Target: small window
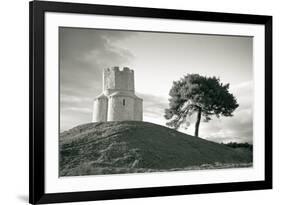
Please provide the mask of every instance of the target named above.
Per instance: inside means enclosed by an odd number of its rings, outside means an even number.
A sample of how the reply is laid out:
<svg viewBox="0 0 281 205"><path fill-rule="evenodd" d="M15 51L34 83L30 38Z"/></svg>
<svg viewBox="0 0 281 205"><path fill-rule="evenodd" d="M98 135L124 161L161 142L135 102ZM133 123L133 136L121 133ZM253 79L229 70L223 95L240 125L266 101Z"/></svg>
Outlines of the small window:
<svg viewBox="0 0 281 205"><path fill-rule="evenodd" d="M125 106L125 99L123 99L123 106Z"/></svg>

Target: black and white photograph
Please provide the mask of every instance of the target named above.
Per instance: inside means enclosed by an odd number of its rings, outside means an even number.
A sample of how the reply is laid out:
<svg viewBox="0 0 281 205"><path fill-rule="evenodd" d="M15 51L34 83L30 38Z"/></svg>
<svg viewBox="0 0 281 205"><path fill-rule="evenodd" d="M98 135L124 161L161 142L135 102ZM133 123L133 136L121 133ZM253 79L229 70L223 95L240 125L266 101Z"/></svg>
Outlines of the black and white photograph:
<svg viewBox="0 0 281 205"><path fill-rule="evenodd" d="M253 43L253 36L201 34L164 32L120 30L72 27L59 27L59 35L59 173L59 177L93 175L130 174L158 172L172 172L181 171L190 172L206 170L227 169L250 169L254 166L253 159L253 109L254 102Z"/></svg>
<svg viewBox="0 0 281 205"><path fill-rule="evenodd" d="M29 5L29 174L29 202L33 204L44 203L74 202L153 197L183 195L273 189L272 113L272 16L261 13L251 14L251 12L204 9L200 10L184 7L176 9L150 5L146 7L64 2L32 1ZM247 193L247 199L253 199ZM232 201L234 205L241 202Z"/></svg>
<svg viewBox="0 0 281 205"><path fill-rule="evenodd" d="M138 0L15 0L2 2L1 19L1 102L1 144L0 205L44 204L87 205L240 205L278 204L281 199L280 133L281 109L281 57L281 13L278 1L222 0L198 0L194 1L176 0L146 1Z"/></svg>

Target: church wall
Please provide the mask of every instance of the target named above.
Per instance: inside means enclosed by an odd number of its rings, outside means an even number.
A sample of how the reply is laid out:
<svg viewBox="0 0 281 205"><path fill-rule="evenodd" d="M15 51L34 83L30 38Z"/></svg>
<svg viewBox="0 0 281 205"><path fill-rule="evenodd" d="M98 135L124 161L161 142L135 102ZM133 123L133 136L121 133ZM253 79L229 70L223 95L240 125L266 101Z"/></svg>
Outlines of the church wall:
<svg viewBox="0 0 281 205"><path fill-rule="evenodd" d="M109 97L108 110L108 116L107 120L110 121L117 121L130 120L134 120L134 98L130 97L118 96L111 96L113 97ZM125 103L123 103L123 100L125 100Z"/></svg>
<svg viewBox="0 0 281 205"><path fill-rule="evenodd" d="M115 71L114 73L112 69L105 69L103 73L103 89L104 91L108 89L114 89L115 87Z"/></svg>
<svg viewBox="0 0 281 205"><path fill-rule="evenodd" d="M118 66L113 68L107 69L104 70L103 76L103 80L104 86L103 84L104 91L107 90L119 90L134 91L134 71L127 68L122 69L124 70L119 70Z"/></svg>
<svg viewBox="0 0 281 205"><path fill-rule="evenodd" d="M96 122L105 121L103 122L107 121L107 114L108 104L108 100L105 96L105 98L99 98L95 99L94 103L93 104L93 111L92 122Z"/></svg>
<svg viewBox="0 0 281 205"><path fill-rule="evenodd" d="M143 103L142 99L138 98L136 100L135 98L134 113L134 120L138 121L142 121L143 119Z"/></svg>
<svg viewBox="0 0 281 205"><path fill-rule="evenodd" d="M134 91L134 72L131 70L125 69L125 67L123 71L119 71L115 72L115 89L119 90Z"/></svg>

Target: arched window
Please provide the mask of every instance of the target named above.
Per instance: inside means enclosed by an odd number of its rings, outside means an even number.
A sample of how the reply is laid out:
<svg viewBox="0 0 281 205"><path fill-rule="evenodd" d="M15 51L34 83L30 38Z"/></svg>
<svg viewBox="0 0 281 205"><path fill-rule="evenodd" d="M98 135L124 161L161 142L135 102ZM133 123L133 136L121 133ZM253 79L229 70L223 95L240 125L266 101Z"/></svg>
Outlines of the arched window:
<svg viewBox="0 0 281 205"><path fill-rule="evenodd" d="M123 106L125 106L125 99L123 99Z"/></svg>

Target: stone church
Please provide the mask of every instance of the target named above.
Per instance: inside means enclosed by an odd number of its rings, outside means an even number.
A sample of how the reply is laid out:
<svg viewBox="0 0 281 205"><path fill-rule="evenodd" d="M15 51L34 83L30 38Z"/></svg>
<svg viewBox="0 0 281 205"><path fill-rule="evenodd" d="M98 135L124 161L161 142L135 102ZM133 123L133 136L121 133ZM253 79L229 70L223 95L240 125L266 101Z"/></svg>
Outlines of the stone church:
<svg viewBox="0 0 281 205"><path fill-rule="evenodd" d="M119 67L110 68L104 69L103 74L103 91L100 95L95 98L93 105L93 113L92 122L109 121L124 121L129 120L138 121L142 121L143 115L143 107L142 102L143 100L135 95L134 78L134 71L126 67L123 68L123 70L119 70Z"/></svg>

